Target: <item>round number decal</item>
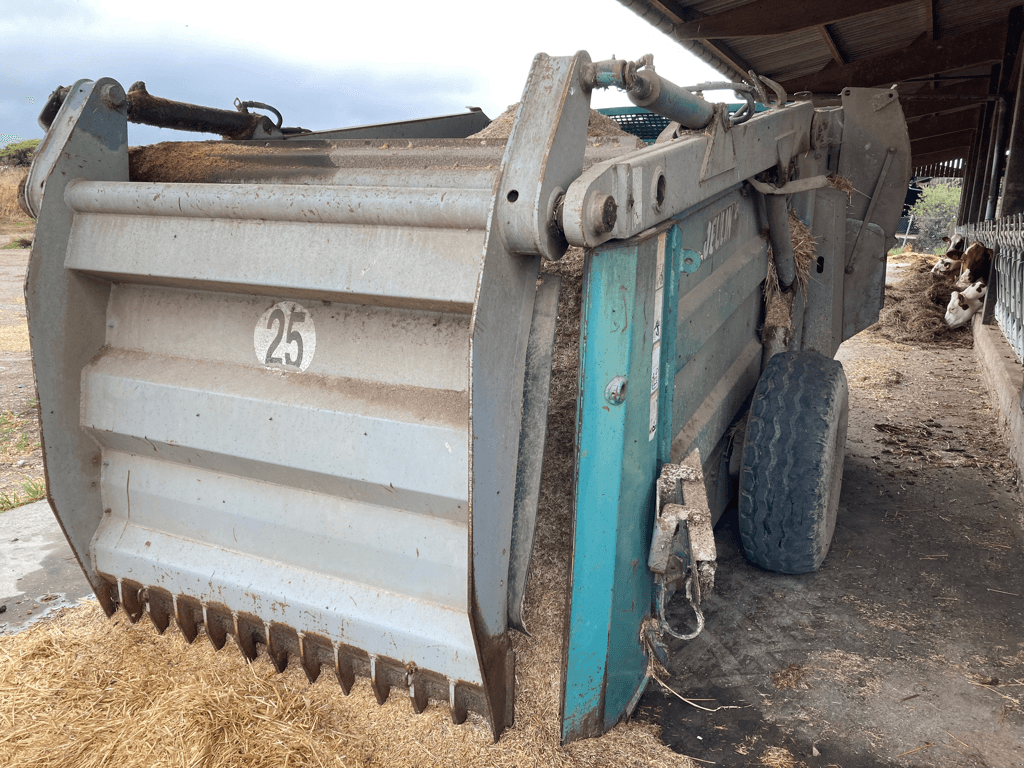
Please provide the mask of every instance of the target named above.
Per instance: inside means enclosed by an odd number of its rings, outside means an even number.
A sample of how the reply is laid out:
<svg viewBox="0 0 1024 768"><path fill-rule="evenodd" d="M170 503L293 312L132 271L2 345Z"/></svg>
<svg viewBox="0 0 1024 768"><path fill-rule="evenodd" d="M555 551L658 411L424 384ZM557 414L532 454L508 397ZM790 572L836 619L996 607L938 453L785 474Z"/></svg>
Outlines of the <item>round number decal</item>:
<svg viewBox="0 0 1024 768"><path fill-rule="evenodd" d="M254 346L257 359L265 366L292 370L304 371L309 367L315 351L316 341L315 327L310 313L298 303L290 301L277 302L263 314L256 325L254 333Z"/></svg>

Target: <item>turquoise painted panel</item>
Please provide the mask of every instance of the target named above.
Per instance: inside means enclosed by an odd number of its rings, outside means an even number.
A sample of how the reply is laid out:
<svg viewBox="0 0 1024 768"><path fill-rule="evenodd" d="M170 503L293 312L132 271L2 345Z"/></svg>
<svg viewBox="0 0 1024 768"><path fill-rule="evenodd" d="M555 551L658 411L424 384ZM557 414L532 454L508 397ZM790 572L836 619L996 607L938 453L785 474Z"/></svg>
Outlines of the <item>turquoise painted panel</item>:
<svg viewBox="0 0 1024 768"><path fill-rule="evenodd" d="M638 238L599 249L587 255L584 273L577 431L576 501L570 606L562 710L562 740L601 735L631 711L646 682L647 658L639 641L640 625L651 613L653 580L647 566L654 511L654 484L662 463L669 461L680 414L691 414L703 403L729 363L754 337L760 313L759 288L767 265L766 248L758 233L753 202L734 189ZM677 376L679 363L698 358L708 363L707 375Z"/></svg>
<svg viewBox="0 0 1024 768"><path fill-rule="evenodd" d="M653 518L653 488L658 467L664 386L674 378L664 374L663 340L656 340L667 319L664 315L665 286L675 283L674 272L664 278L671 233L665 229L648 238L589 253L585 265L581 336L580 392L577 419L577 478L570 610L563 699L562 737L565 741L602 734L628 713L645 681L646 657L638 641L640 624L650 612L651 581L646 565ZM606 391L616 377L626 377L626 386L621 401ZM656 377L652 377L652 360L657 360Z"/></svg>

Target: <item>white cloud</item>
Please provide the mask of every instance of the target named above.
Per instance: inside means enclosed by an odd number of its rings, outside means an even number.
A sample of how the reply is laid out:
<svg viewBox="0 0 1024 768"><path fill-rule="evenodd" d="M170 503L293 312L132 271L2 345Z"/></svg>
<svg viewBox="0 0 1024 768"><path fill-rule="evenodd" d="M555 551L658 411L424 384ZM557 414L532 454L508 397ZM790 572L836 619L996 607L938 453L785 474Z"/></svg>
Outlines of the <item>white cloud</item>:
<svg viewBox="0 0 1024 768"><path fill-rule="evenodd" d="M272 103L284 112L287 124L319 129L369 122L428 116L479 106L493 118L520 97L534 54L570 55L583 48L594 58L633 58L652 52L659 72L682 86L720 77L676 43L613 0L585 1L520 0L516 5L453 0L431 3L397 0L385 6L371 3L301 4L267 10L219 0L177 0L173 3L141 3L136 0L44 0L0 19L0 37L8 41L5 57L13 64L0 71L0 92L17 110L0 115L0 130L13 133L31 132L38 107L54 87L84 77L114 76L127 88L134 80L145 80L154 95L229 109L235 97ZM622 94L596 92L593 101L595 107L628 104Z"/></svg>

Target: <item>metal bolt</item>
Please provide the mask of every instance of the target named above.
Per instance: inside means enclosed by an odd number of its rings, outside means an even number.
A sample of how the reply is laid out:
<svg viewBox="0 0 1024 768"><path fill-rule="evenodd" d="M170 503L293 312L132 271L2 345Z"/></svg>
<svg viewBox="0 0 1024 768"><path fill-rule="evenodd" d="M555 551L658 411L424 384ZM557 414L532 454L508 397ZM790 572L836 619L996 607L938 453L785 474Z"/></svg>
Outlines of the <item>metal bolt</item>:
<svg viewBox="0 0 1024 768"><path fill-rule="evenodd" d="M613 378L606 387L605 392L605 398L611 405L620 405L624 402L626 393L627 385L626 377L620 375Z"/></svg>
<svg viewBox="0 0 1024 768"><path fill-rule="evenodd" d="M617 203L611 195L598 193L594 197L591 204L591 222L596 234L601 235L610 232L615 226L617 219Z"/></svg>
<svg viewBox="0 0 1024 768"><path fill-rule="evenodd" d="M124 91L119 84L110 84L103 87L101 94L103 101L109 106L115 109L119 108L125 104L126 96Z"/></svg>

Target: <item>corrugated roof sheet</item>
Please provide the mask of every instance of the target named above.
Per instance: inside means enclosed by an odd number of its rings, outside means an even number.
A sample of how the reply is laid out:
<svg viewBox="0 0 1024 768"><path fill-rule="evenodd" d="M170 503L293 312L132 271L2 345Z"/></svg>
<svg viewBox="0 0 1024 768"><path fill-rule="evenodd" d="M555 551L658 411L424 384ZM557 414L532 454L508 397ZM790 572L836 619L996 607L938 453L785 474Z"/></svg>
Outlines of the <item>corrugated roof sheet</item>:
<svg viewBox="0 0 1024 768"><path fill-rule="evenodd" d="M779 36L750 38L733 38L725 41L732 49L750 63L753 69L758 73L779 81L788 80L792 78L817 72L832 60L832 56L819 31L815 28Z"/></svg>
<svg viewBox="0 0 1024 768"><path fill-rule="evenodd" d="M828 29L845 61L850 63L905 49L922 34L940 39L972 32L994 24L1005 23L1009 12L1021 0L922 0L918 2L894 3L886 8L831 22ZM684 47L702 49L703 58L716 57L716 48L744 69L752 68L775 79L790 80L815 73L835 59L816 26L777 36L681 41ZM679 18L695 19L758 3L772 9L777 4L771 0L710 0L619 0L641 14L652 14L664 19L667 10ZM1001 51L1004 40L991 41ZM929 9L933 9L934 18L929 21ZM819 0L827 6L828 0Z"/></svg>
<svg viewBox="0 0 1024 768"><path fill-rule="evenodd" d="M905 48L915 41L921 34L929 31L925 9L920 2L896 6L872 13L864 14L832 24L831 31L847 61L854 61L879 55Z"/></svg>

